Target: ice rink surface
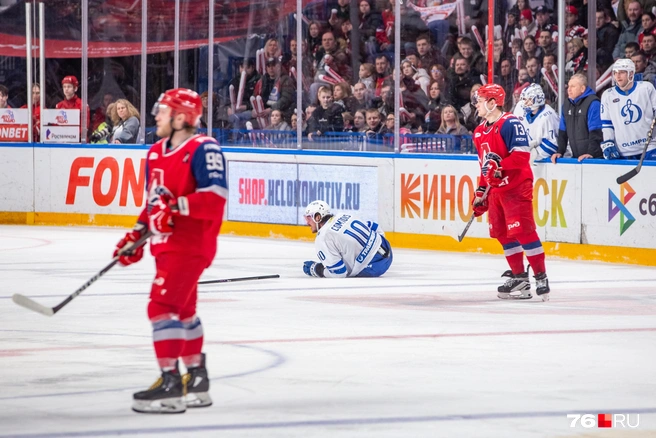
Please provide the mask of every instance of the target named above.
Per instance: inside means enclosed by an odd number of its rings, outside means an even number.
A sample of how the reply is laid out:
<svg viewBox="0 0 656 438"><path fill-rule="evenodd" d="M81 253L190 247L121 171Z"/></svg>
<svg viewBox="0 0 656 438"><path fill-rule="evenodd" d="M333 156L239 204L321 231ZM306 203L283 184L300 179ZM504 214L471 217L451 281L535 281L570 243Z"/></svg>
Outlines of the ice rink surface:
<svg viewBox="0 0 656 438"><path fill-rule="evenodd" d="M148 254L141 263L127 268L116 267L56 315L49 318L18 307L10 299L17 292L53 307L109 263L114 246L124 233L123 229L0 226L0 267L3 282L0 294L0 437L101 437L105 436L226 437L656 437L656 268L547 259L552 301L501 301L495 297L501 274L506 268L504 257L395 249L393 266L383 279L320 279L304 276L301 262L315 258L312 242L220 237L218 255L204 280L280 273L279 279L199 286L199 313L203 322L214 406L177 415L145 415L131 412L131 393L148 388L159 375L151 343L151 330L145 311L155 264ZM639 427L606 429L571 427L567 414L594 414L629 413L629 422Z"/></svg>

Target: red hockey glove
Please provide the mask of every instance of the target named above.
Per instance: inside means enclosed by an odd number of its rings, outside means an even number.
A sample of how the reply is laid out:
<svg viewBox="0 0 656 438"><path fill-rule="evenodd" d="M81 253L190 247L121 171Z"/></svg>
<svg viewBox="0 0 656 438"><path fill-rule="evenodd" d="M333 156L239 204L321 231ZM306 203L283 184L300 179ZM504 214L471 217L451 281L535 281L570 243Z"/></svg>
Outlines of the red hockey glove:
<svg viewBox="0 0 656 438"><path fill-rule="evenodd" d="M475 217L479 217L488 211L488 205L487 200L483 198L485 191L485 187L479 186L476 190L474 200L473 198L472 205Z"/></svg>
<svg viewBox="0 0 656 438"><path fill-rule="evenodd" d="M168 195L160 195L159 198L152 202L152 207L148 213L149 221L149 229L155 233L165 234L173 231L174 222L173 221L173 216L178 212L177 201Z"/></svg>
<svg viewBox="0 0 656 438"><path fill-rule="evenodd" d="M501 158L497 153L490 152L486 154L484 163L482 167L482 171L483 175L487 182L489 186L493 187L497 187L502 184L503 178L501 164Z"/></svg>
<svg viewBox="0 0 656 438"><path fill-rule="evenodd" d="M145 227L141 226L142 227L137 226L135 229L129 232L117 243L116 248L113 254L113 258L119 256L119 263L124 266L128 266L141 260L144 254L144 245L141 246L135 249L130 250L130 248L142 235L141 230L145 230Z"/></svg>

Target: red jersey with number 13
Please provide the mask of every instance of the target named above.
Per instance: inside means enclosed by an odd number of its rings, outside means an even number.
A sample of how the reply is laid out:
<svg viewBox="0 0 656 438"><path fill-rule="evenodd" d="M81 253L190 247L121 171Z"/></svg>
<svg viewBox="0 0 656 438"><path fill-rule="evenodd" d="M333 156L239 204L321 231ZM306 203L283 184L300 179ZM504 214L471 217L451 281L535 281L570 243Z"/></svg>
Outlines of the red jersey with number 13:
<svg viewBox="0 0 656 438"><path fill-rule="evenodd" d="M501 167L504 181L494 190L501 191L510 190L526 180L533 180L533 173L530 167L530 149L526 132L519 119L510 113L504 113L499 119L490 125L485 121L474 130L473 140L478 152L480 166L485 162L485 156L490 152L495 153L501 157ZM487 183L483 176L481 170L480 184L485 187Z"/></svg>

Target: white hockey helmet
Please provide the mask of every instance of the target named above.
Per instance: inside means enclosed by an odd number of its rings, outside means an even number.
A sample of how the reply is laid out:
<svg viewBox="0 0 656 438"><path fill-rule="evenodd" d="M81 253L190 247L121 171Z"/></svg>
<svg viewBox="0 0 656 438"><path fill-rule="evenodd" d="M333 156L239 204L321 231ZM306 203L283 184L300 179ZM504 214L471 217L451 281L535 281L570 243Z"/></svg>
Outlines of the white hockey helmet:
<svg viewBox="0 0 656 438"><path fill-rule="evenodd" d="M321 223L327 217L332 216L329 205L325 202L320 200L316 200L307 205L305 212L305 216L310 217L317 223ZM320 215L320 219L317 221L315 218L318 213Z"/></svg>
<svg viewBox="0 0 656 438"><path fill-rule="evenodd" d="M543 89L539 85L534 83L535 84L531 84L522 91L520 95L520 101L524 110L527 115L540 108L544 106L546 102L545 99L545 95Z"/></svg>
<svg viewBox="0 0 656 438"><path fill-rule="evenodd" d="M633 82L636 68L634 62L630 59L626 58L623 58L616 60L612 67L612 71L613 75L612 80L612 85L616 87L616 83L614 75L615 71L626 71L628 75L628 81L629 83Z"/></svg>

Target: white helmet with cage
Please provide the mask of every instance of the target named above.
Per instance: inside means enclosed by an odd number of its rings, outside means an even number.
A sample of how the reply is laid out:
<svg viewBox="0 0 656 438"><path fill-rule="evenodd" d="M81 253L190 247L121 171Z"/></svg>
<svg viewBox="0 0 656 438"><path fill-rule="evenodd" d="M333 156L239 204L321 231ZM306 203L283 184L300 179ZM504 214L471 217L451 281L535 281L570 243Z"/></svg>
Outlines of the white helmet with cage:
<svg viewBox="0 0 656 438"><path fill-rule="evenodd" d="M325 202L320 200L316 200L307 205L305 212L305 217L311 217L314 222L319 223L323 221L328 217L332 216L329 205ZM320 214L320 218L317 222L316 218L316 214Z"/></svg>
<svg viewBox="0 0 656 438"><path fill-rule="evenodd" d="M633 82L636 69L634 62L630 59L626 58L623 58L616 60L612 67L612 75L613 73L612 81L612 85L616 87L615 72L620 71L626 71L628 75L628 82L629 84Z"/></svg>
<svg viewBox="0 0 656 438"><path fill-rule="evenodd" d="M530 114L544 106L546 103L545 95L543 89L539 85L534 83L535 84L531 84L522 91L519 98L526 115Z"/></svg>

